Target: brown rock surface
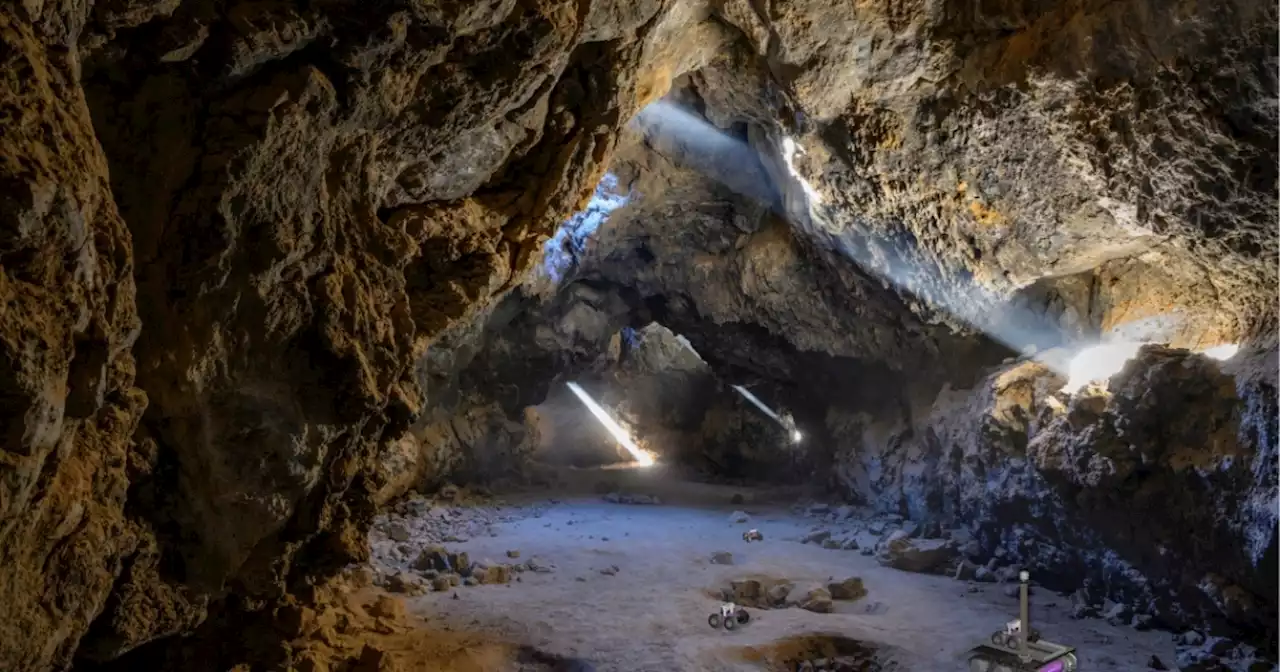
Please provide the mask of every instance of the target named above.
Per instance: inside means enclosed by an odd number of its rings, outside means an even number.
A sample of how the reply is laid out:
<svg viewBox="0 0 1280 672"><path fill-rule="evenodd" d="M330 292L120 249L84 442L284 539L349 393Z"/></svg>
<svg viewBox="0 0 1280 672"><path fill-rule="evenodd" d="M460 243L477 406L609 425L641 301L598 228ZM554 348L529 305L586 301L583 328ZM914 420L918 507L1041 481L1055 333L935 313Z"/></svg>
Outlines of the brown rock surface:
<svg viewBox="0 0 1280 672"><path fill-rule="evenodd" d="M209 5L175 1L164 3L25 3L0 9L5 44L0 105L6 119L3 241L4 343L5 482L0 509L5 561L0 569L2 658L15 670L65 667L74 653L102 661L201 621L208 603L235 594L239 607L218 610L208 627L234 624L237 609L256 609L286 594L289 584L360 558L377 484L371 469L377 449L402 435L422 403L412 366L435 336L517 283L536 260L538 239L566 216L606 166L617 131L671 74L694 66L718 44L712 31L684 48L671 39L691 18L658 1L620 13L571 2L496 3L464 11L451 4L420 12L340 3L304 8L249 1Z"/></svg>

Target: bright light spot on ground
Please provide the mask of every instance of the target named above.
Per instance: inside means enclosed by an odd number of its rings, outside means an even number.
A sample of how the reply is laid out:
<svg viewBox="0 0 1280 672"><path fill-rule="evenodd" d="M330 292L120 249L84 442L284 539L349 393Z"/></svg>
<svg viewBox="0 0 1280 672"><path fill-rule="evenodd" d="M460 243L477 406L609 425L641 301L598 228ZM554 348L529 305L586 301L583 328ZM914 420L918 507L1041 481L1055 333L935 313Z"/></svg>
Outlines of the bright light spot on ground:
<svg viewBox="0 0 1280 672"><path fill-rule="evenodd" d="M792 439L794 443L800 443L803 439L803 435L801 431L797 430L792 430Z"/></svg>
<svg viewBox="0 0 1280 672"><path fill-rule="evenodd" d="M544 245L543 273L555 283L559 283L583 253L588 239L592 236L614 211L627 204L631 195L615 193L618 187L616 175L607 172L597 186L586 208L570 217Z"/></svg>
<svg viewBox="0 0 1280 672"><path fill-rule="evenodd" d="M801 185L807 196L811 205L819 204L822 200L821 194L800 174L795 165L794 159L797 154L804 155L805 151L791 137L785 136L782 143L782 157L791 175Z"/></svg>
<svg viewBox="0 0 1280 672"><path fill-rule="evenodd" d="M609 416L607 412L588 395L577 383L570 382L566 385L584 404L596 418L631 455L640 466L652 466L655 462L654 455L638 447L626 431L615 421Z"/></svg>
<svg viewBox="0 0 1280 672"><path fill-rule="evenodd" d="M1063 391L1072 395L1093 381L1105 381L1122 369L1125 363L1136 355L1144 343L1132 342L1100 344L1083 349L1072 358L1068 370L1068 381Z"/></svg>
<svg viewBox="0 0 1280 672"><path fill-rule="evenodd" d="M1219 361L1224 361L1232 358L1239 352L1239 344L1223 344L1203 350L1202 349L1201 354Z"/></svg>

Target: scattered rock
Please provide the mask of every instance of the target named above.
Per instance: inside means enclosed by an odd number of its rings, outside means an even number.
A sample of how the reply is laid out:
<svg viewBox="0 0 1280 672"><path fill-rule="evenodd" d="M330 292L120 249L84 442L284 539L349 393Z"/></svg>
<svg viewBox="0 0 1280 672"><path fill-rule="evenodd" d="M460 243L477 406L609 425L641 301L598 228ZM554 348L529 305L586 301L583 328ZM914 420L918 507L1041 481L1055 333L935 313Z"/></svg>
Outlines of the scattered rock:
<svg viewBox="0 0 1280 672"><path fill-rule="evenodd" d="M399 542L407 542L412 538L408 529L403 523L395 522L388 525L387 530L387 534L390 539Z"/></svg>
<svg viewBox="0 0 1280 672"><path fill-rule="evenodd" d="M499 564L486 567L477 577L480 583L489 585L510 583L512 572L509 566Z"/></svg>
<svg viewBox="0 0 1280 672"><path fill-rule="evenodd" d="M819 613L831 613L835 610L831 594L825 588L815 588L808 591L798 603L799 607L808 611Z"/></svg>
<svg viewBox="0 0 1280 672"><path fill-rule="evenodd" d="M376 618L384 618L394 620L404 618L407 612L403 601L391 597L387 595L379 595L375 600L367 609L368 613Z"/></svg>
<svg viewBox="0 0 1280 672"><path fill-rule="evenodd" d="M352 672L398 672L401 668L392 658L390 654L370 644L365 644L352 668Z"/></svg>
<svg viewBox="0 0 1280 672"><path fill-rule="evenodd" d="M508 558L516 559L520 557L520 551L516 550L509 550L505 552Z"/></svg>
<svg viewBox="0 0 1280 672"><path fill-rule="evenodd" d="M740 510L732 512L729 518L730 522L735 524L746 523L750 521L750 515Z"/></svg>
<svg viewBox="0 0 1280 672"><path fill-rule="evenodd" d="M1017 568L1011 566L999 567L995 572L998 581L1003 583L1014 582L1018 581L1019 571Z"/></svg>
<svg viewBox="0 0 1280 672"><path fill-rule="evenodd" d="M547 563L536 557L534 557L525 562L525 566L530 571L538 573L550 573L554 571L555 567L554 565Z"/></svg>
<svg viewBox="0 0 1280 672"><path fill-rule="evenodd" d="M328 662L319 652L307 650L303 650L300 654L293 667L297 672L330 672L331 668Z"/></svg>
<svg viewBox="0 0 1280 672"><path fill-rule="evenodd" d="M956 563L956 567L953 576L954 580L967 581L974 579L977 571L980 568L967 560L962 558Z"/></svg>
<svg viewBox="0 0 1280 672"><path fill-rule="evenodd" d="M955 551L946 540L938 539L909 539L904 532L899 531L890 536L882 546L878 559L880 564L904 571L919 572L930 572L938 569L950 561L955 556Z"/></svg>
<svg viewBox="0 0 1280 672"><path fill-rule="evenodd" d="M790 592L794 589L794 584L787 582L780 582L769 587L766 592L767 601L772 606L778 606L785 605Z"/></svg>
<svg viewBox="0 0 1280 672"><path fill-rule="evenodd" d="M1127 605L1120 603L1113 603L1106 611L1104 617L1109 624L1116 626L1121 626L1128 625L1132 616L1132 612Z"/></svg>
<svg viewBox="0 0 1280 672"><path fill-rule="evenodd" d="M1085 591L1078 590L1070 596L1069 616L1074 619L1079 619L1095 617L1099 614L1099 610L1097 606L1091 603Z"/></svg>
<svg viewBox="0 0 1280 672"><path fill-rule="evenodd" d="M730 552L722 551L712 552L710 561L712 564L727 565L733 565L734 563L732 554Z"/></svg>
<svg viewBox="0 0 1280 672"><path fill-rule="evenodd" d="M848 537L842 541L840 547L844 550L858 550L860 547L856 539L852 537Z"/></svg>
<svg viewBox="0 0 1280 672"><path fill-rule="evenodd" d="M842 581L838 582L831 582L827 584L827 590L833 600L856 600L866 596L867 592L864 586L863 581L860 577L849 577Z"/></svg>
<svg viewBox="0 0 1280 672"><path fill-rule="evenodd" d="M837 521L841 521L848 520L855 517L856 513L856 509L854 507L847 505L842 505L835 510L834 513Z"/></svg>
<svg viewBox="0 0 1280 672"><path fill-rule="evenodd" d="M1206 638L1201 632L1190 630L1179 635L1176 639L1177 643L1184 645L1197 647L1203 645Z"/></svg>
<svg viewBox="0 0 1280 672"><path fill-rule="evenodd" d="M832 538L828 538L821 543L822 547L826 549L836 550L841 548L842 541Z"/></svg>
<svg viewBox="0 0 1280 672"><path fill-rule="evenodd" d="M599 570L599 574L610 576L616 575L620 570L619 566L614 565Z"/></svg>
<svg viewBox="0 0 1280 672"><path fill-rule="evenodd" d="M737 579L730 582L729 594L728 600L737 603L747 605L760 605L761 597L765 594L766 588L760 579Z"/></svg>
<svg viewBox="0 0 1280 672"><path fill-rule="evenodd" d="M407 572L400 572L390 577L387 582L387 589L392 592L413 595L424 593L425 589L418 577Z"/></svg>
<svg viewBox="0 0 1280 672"><path fill-rule="evenodd" d="M440 572L453 572L466 575L472 566L467 552L451 552L443 547L436 546L423 549L411 565L413 569L425 572L432 570Z"/></svg>
<svg viewBox="0 0 1280 672"><path fill-rule="evenodd" d="M808 544L809 543L817 543L819 544L831 537L831 532L828 530L818 530L809 533L802 538L802 543Z"/></svg>

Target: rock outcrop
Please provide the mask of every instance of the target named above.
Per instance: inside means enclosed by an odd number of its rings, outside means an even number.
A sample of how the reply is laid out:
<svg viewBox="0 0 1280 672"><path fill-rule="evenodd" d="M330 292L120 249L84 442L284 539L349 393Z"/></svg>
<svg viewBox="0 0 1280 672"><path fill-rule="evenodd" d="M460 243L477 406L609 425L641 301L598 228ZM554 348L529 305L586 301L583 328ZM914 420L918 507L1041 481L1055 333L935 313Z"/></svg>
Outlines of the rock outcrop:
<svg viewBox="0 0 1280 672"><path fill-rule="evenodd" d="M897 511L917 520L971 526L976 544L968 554L983 561L997 554L1004 564L1034 568L1037 581L1070 593L1081 589L1096 605L1110 599L1171 629L1209 624L1215 631L1257 637L1273 628L1276 612L1277 488L1275 351L1245 352L1226 364L1186 351L1147 346L1102 388L1096 386L1070 396L1056 392L1063 381L1039 364L1021 364L995 373L972 390L943 392L928 414L891 429L871 423L844 432L861 435L840 459L845 483L883 509Z"/></svg>

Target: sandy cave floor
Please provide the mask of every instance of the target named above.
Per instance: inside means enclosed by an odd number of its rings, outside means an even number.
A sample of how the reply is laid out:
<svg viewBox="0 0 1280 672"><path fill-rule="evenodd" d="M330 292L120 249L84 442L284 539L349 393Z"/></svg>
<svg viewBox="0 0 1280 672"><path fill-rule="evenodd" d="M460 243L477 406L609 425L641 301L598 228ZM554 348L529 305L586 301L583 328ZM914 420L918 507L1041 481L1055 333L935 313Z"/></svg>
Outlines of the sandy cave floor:
<svg viewBox="0 0 1280 672"><path fill-rule="evenodd" d="M550 500L548 490L507 495L491 504L423 507L419 521L411 515L398 519L413 535L407 542L387 539L385 518L373 534L374 566L385 577L408 566L417 548L435 545L469 553L471 560L513 564L532 557L555 568L547 572L522 572L506 585L475 585L405 597L408 612L423 618L430 629L522 645L587 662L599 671L637 672L714 671L771 669L751 653L777 649L777 642L806 635L836 635L883 647L880 659L890 661L889 669L920 671L966 670L964 652L1017 615L1017 602L998 585L959 581L942 576L909 573L880 566L874 556L799 543L816 522L791 508L796 493L684 482L659 468L651 470L563 472ZM1040 590L1032 598L1032 622L1049 640L1077 647L1081 670L1143 671L1154 654L1167 664L1175 658L1171 634L1111 625L1100 619L1071 619L1067 597ZM757 575L789 579L798 585L861 576L869 595L855 601L836 601L834 613L824 614L798 609L752 610L752 622L731 632L709 628L706 618L720 603L708 593L735 579ZM604 479L610 489L655 495L661 503L654 505L609 503L598 494ZM712 564L709 558L716 551L732 552L733 565ZM747 544L741 534L748 528L760 529L765 541ZM751 513L750 523L734 525L729 518L735 509ZM460 532L441 535L440 518ZM743 504L730 503L734 494L743 495ZM521 560L510 559L507 551L517 551Z"/></svg>

